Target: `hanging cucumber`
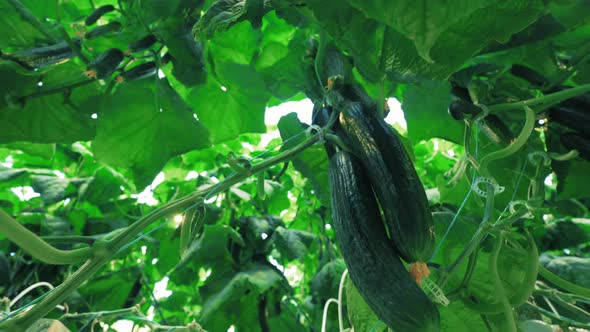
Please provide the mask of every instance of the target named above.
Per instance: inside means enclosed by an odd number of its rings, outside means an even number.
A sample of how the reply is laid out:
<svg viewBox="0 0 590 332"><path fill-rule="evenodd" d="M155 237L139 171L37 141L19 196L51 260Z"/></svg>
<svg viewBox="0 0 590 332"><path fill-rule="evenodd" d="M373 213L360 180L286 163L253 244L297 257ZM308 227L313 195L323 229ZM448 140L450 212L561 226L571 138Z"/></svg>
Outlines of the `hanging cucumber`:
<svg viewBox="0 0 590 332"><path fill-rule="evenodd" d="M149 34L136 41L129 44L129 51L132 52L140 52L145 50L149 48L157 42L157 39L155 35L151 34Z"/></svg>
<svg viewBox="0 0 590 332"><path fill-rule="evenodd" d="M560 124L578 132L584 135L590 136L590 108L576 107L572 105L568 106L557 105L559 106L552 107L549 111L549 118L554 121Z"/></svg>
<svg viewBox="0 0 590 332"><path fill-rule="evenodd" d="M349 59L338 49L333 41L325 32L321 37L315 61L315 66L316 74L321 86L328 90L331 90L335 84L348 83L352 80L352 65Z"/></svg>
<svg viewBox="0 0 590 332"><path fill-rule="evenodd" d="M579 156L585 160L590 161L590 138L579 134L573 133L565 133L560 136L560 142L567 148L571 150L576 150L579 152Z"/></svg>
<svg viewBox="0 0 590 332"><path fill-rule="evenodd" d="M122 29L122 25L120 22L114 21L105 25L99 26L85 33L84 38L89 40L102 36L113 33L120 32Z"/></svg>
<svg viewBox="0 0 590 332"><path fill-rule="evenodd" d="M105 14L109 12L115 11L115 7L111 5L105 5L95 9L91 14L86 17L85 21L85 25L88 26L93 24Z"/></svg>
<svg viewBox="0 0 590 332"><path fill-rule="evenodd" d="M149 61L136 66L120 74L117 79L120 83L122 82L126 82L134 80L137 80L155 75L157 71L157 64L153 61Z"/></svg>
<svg viewBox="0 0 590 332"><path fill-rule="evenodd" d="M1 54L2 58L13 61L27 69L32 70L36 68L41 68L66 62L75 56L75 54L66 42L63 41L56 44L47 46L33 48L6 54ZM78 46L80 45L80 39L73 39L74 44Z"/></svg>
<svg viewBox="0 0 590 332"><path fill-rule="evenodd" d="M410 262L427 262L433 254L435 242L434 224L427 197L424 187L419 178L414 166L397 133L393 127L377 116L376 112L366 111L364 115L368 122L370 132L374 139L390 174L392 174L399 198L398 222L395 228L390 229L393 240L400 252L406 252L402 257L408 257ZM382 205L387 203L381 201Z"/></svg>
<svg viewBox="0 0 590 332"><path fill-rule="evenodd" d="M102 79L109 77L117 68L124 59L124 53L118 49L113 48L107 50L102 53L96 58L88 65L87 70L85 74L89 77L93 78Z"/></svg>
<svg viewBox="0 0 590 332"><path fill-rule="evenodd" d="M387 236L379 214L379 209L368 181L368 177L360 163L352 154L341 151L333 155L330 161L329 172L334 227L337 240L352 281L365 301L380 319L396 331L418 332L439 331L440 317L436 307L411 278Z"/></svg>
<svg viewBox="0 0 590 332"><path fill-rule="evenodd" d="M409 263L429 261L434 249L434 238L433 223L424 189L407 154L393 130L387 129L388 125L375 117L375 113L365 114L360 103L347 103L341 111L340 122L347 135L352 150L360 159L365 169L369 170L369 178L383 212L385 224L390 232L390 236L403 259Z"/></svg>

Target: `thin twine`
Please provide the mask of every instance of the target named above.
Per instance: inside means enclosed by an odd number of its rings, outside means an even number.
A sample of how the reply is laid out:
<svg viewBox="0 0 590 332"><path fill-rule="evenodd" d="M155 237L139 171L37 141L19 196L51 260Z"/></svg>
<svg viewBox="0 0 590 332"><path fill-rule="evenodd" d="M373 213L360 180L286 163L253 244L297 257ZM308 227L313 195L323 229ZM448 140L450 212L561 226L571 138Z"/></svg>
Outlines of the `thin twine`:
<svg viewBox="0 0 590 332"><path fill-rule="evenodd" d="M456 222L461 212L465 206L473 190L472 186L470 186L469 190L453 218L446 231L439 243L435 249L429 261L431 262L437 254L440 249L442 245L445 241L452 228ZM478 152L478 147L479 135L478 124L475 128L475 157L477 160ZM474 168L471 184L475 181L476 175L476 171Z"/></svg>

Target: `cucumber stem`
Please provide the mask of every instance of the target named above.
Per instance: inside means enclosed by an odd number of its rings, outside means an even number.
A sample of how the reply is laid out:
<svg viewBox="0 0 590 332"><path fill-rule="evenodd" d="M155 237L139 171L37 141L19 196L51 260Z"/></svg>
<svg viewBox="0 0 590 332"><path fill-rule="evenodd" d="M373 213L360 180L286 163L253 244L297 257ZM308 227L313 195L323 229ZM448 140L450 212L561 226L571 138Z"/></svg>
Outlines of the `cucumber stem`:
<svg viewBox="0 0 590 332"><path fill-rule="evenodd" d="M504 288L501 281L498 270L498 258L504 239L503 233L502 235L501 231L495 241L491 256L490 257L490 268L491 276L495 291L502 304L503 309L503 313L506 321L505 322L507 328L506 332L516 332L517 330L513 312Z"/></svg>
<svg viewBox="0 0 590 332"><path fill-rule="evenodd" d="M524 106L525 114L525 123L520 133L516 138L514 142L505 148L492 152L483 157L480 161L480 171L482 175L489 177L490 175L488 168L489 163L495 160L505 158L511 155L520 149L527 141L532 133L534 129L535 121L535 113L532 108L525 104Z"/></svg>
<svg viewBox="0 0 590 332"><path fill-rule="evenodd" d="M487 106L490 112L495 112L518 109L522 108L524 106L543 106L537 111L550 107L563 101L577 96L590 91L590 82L589 84L580 85L580 86L546 95L541 97L533 98L517 102L505 103Z"/></svg>
<svg viewBox="0 0 590 332"><path fill-rule="evenodd" d="M547 269L541 264L539 262L539 275L540 275L547 280L558 287L563 289L571 293L576 295L585 297L590 299L590 289L574 284L560 277Z"/></svg>
<svg viewBox="0 0 590 332"><path fill-rule="evenodd" d="M33 26L40 32L50 41L54 43L57 42L53 36L39 21L32 13L29 9L22 4L19 0L7 0L12 5L22 18Z"/></svg>
<svg viewBox="0 0 590 332"><path fill-rule="evenodd" d="M0 232L9 239L35 258L45 263L58 265L79 263L88 259L92 256L94 250L90 247L70 250L60 250L50 245L18 222L0 208Z"/></svg>

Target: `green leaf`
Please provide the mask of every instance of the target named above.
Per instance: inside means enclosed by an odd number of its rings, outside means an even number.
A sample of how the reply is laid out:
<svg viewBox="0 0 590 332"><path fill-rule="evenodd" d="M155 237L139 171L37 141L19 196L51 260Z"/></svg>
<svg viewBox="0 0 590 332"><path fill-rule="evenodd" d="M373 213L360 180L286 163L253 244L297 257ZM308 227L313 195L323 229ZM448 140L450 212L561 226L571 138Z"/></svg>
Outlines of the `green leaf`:
<svg viewBox="0 0 590 332"><path fill-rule="evenodd" d="M82 140L89 140L93 138L95 134L95 127L94 122L90 117L79 113L69 105L63 103L63 96L55 95L37 98L27 99L24 108L9 108L0 110L0 143L7 143L19 141L27 141L35 143L71 143Z"/></svg>
<svg viewBox="0 0 590 332"><path fill-rule="evenodd" d="M117 197L123 191L119 188L126 183L123 176L112 169L107 167L102 167L96 170L92 178L86 183L81 186L80 191L80 195L82 199L85 199L94 204L99 205L108 201L109 199Z"/></svg>
<svg viewBox="0 0 590 332"><path fill-rule="evenodd" d="M40 193L44 203L47 204L55 203L62 200L68 196L72 195L76 192L75 188L71 184L70 180L53 176L33 175L31 178L31 185L36 192Z"/></svg>
<svg viewBox="0 0 590 332"><path fill-rule="evenodd" d="M288 229L280 226L276 228L274 235L275 237L275 244L277 248L288 260L301 259L307 254L310 247L319 239L312 233L300 230Z"/></svg>
<svg viewBox="0 0 590 332"><path fill-rule="evenodd" d="M402 107L408 127L408 136L414 142L418 142L421 140L427 140L431 138L442 138L458 144L463 144L463 123L455 120L448 114L447 109L451 101L450 86L449 82L432 82L431 84L425 85L412 85L407 87L404 92Z"/></svg>
<svg viewBox="0 0 590 332"><path fill-rule="evenodd" d="M514 1L507 3L500 3L488 0L470 1L464 1L450 5L444 2L418 1L401 1L394 4L381 0L362 1L358 0L348 0L352 4L359 9L369 17L389 26L398 31L407 38L413 41L420 56L429 62L441 62L448 65L456 66L482 48L491 40L506 41L512 33L520 31L536 19L543 9L542 1ZM456 32L469 30L469 34ZM435 51L430 53L434 47Z"/></svg>
<svg viewBox="0 0 590 332"><path fill-rule="evenodd" d="M475 314L474 312L464 307L463 303L459 301L453 301L447 306L443 307L439 307L439 310L441 318L441 331L465 332L478 331L486 331L487 328L480 315Z"/></svg>
<svg viewBox="0 0 590 332"><path fill-rule="evenodd" d="M213 58L215 63L220 62L231 62L231 63L247 65L251 64L255 56L258 52L260 42L262 38L261 32L253 29L249 22L242 22L237 24L227 31L218 33L215 37L206 44L211 53L209 56Z"/></svg>
<svg viewBox="0 0 590 332"><path fill-rule="evenodd" d="M329 206L329 198L328 169L329 162L323 146L319 145L315 145L298 154L292 160L293 164L297 170L303 174L306 178L310 180L313 187L317 195L326 206ZM303 125L299 120L296 113L289 113L281 118L278 123L278 127L282 138L285 143L282 149L287 149L303 141L305 137L303 133L305 129Z"/></svg>
<svg viewBox="0 0 590 332"><path fill-rule="evenodd" d="M382 332L387 331L387 326L382 322L379 319L364 300L361 295L355 287L350 278L348 278L345 284L346 302L348 317L355 331L369 331Z"/></svg>
<svg viewBox="0 0 590 332"><path fill-rule="evenodd" d="M210 140L214 143L219 143L234 138L240 134L255 132L261 133L266 131L264 120L265 103L268 98L262 82L255 72L250 67L227 63L219 64L220 76L228 80L223 80L223 85L213 82L193 88L189 93L186 99L195 109L199 119L209 130L211 134Z"/></svg>
<svg viewBox="0 0 590 332"><path fill-rule="evenodd" d="M29 155L36 156L49 160L53 158L55 151L55 144L40 144L25 142L15 142L4 145L5 147L13 150L19 150Z"/></svg>
<svg viewBox="0 0 590 332"><path fill-rule="evenodd" d="M260 27L262 17L269 8L265 5L263 0L219 0L211 6L193 27L193 35L198 39L211 39L215 33L225 31L234 25L245 20L250 20L253 26Z"/></svg>
<svg viewBox="0 0 590 332"><path fill-rule="evenodd" d="M340 258L329 262L322 266L312 279L310 286L310 291L312 295L319 297L321 304L331 298L337 298L339 285L342 274L346 268L344 260Z"/></svg>
<svg viewBox="0 0 590 332"><path fill-rule="evenodd" d="M11 1L17 5L14 5L7 1L3 1L0 5L0 9L3 18L2 23L0 26L0 48L11 47L29 47L39 40L43 41L47 39L39 30L36 25L40 25L39 20L35 18L36 23L33 23L25 18L22 14L26 11L30 13L27 8L19 4L15 1ZM23 11L18 12L17 8L21 8ZM34 17L32 14L30 17Z"/></svg>
<svg viewBox="0 0 590 332"><path fill-rule="evenodd" d="M78 290L88 300L91 310L114 310L122 308L131 292L135 283L140 282L138 268L127 268L92 279Z"/></svg>
<svg viewBox="0 0 590 332"><path fill-rule="evenodd" d="M202 126L200 122L194 119L192 111L168 84L166 80L159 80L155 92L140 85L128 84L122 86L109 98L105 99L99 118L96 138L92 145L96 158L110 165L129 168L133 171L135 181L137 188L143 188L148 185L171 157L192 150L209 146L207 130Z"/></svg>
<svg viewBox="0 0 590 332"><path fill-rule="evenodd" d="M223 282L223 288L210 296L204 302L199 321L205 329L212 331L224 331L233 323L249 331L254 326L258 326L258 297L268 291L279 287L283 280L282 276L275 270L265 265L259 264L250 264L237 273L230 279ZM235 308L240 308L240 311L236 311Z"/></svg>

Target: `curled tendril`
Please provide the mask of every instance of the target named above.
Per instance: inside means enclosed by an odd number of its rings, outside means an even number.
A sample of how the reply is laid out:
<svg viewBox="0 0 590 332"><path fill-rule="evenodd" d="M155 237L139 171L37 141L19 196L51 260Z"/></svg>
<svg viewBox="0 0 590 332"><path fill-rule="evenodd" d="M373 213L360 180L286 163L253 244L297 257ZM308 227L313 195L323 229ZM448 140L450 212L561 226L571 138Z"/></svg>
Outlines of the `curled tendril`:
<svg viewBox="0 0 590 332"><path fill-rule="evenodd" d="M528 210L530 210L521 217L523 218L530 219L534 218L533 214L531 213L529 205L526 201L522 200L518 200L514 201L509 202L509 210L511 214L515 214L517 211L516 207L518 206L522 206Z"/></svg>
<svg viewBox="0 0 590 332"><path fill-rule="evenodd" d="M579 155L579 151L575 150L572 150L564 154L559 154L552 152L553 153L549 153L549 157L554 160L559 161L565 161L570 160L575 158Z"/></svg>
<svg viewBox="0 0 590 332"><path fill-rule="evenodd" d="M323 129L323 128L318 125L315 124L310 126L306 129L306 136L308 136L308 137L314 134L314 132L318 134L318 142L319 144L323 144L325 141L325 133Z"/></svg>
<svg viewBox="0 0 590 332"><path fill-rule="evenodd" d="M539 163L542 159L544 167L545 166L549 166L551 162L549 155L544 151L535 151L528 154L528 158L530 163L536 166L540 164Z"/></svg>

